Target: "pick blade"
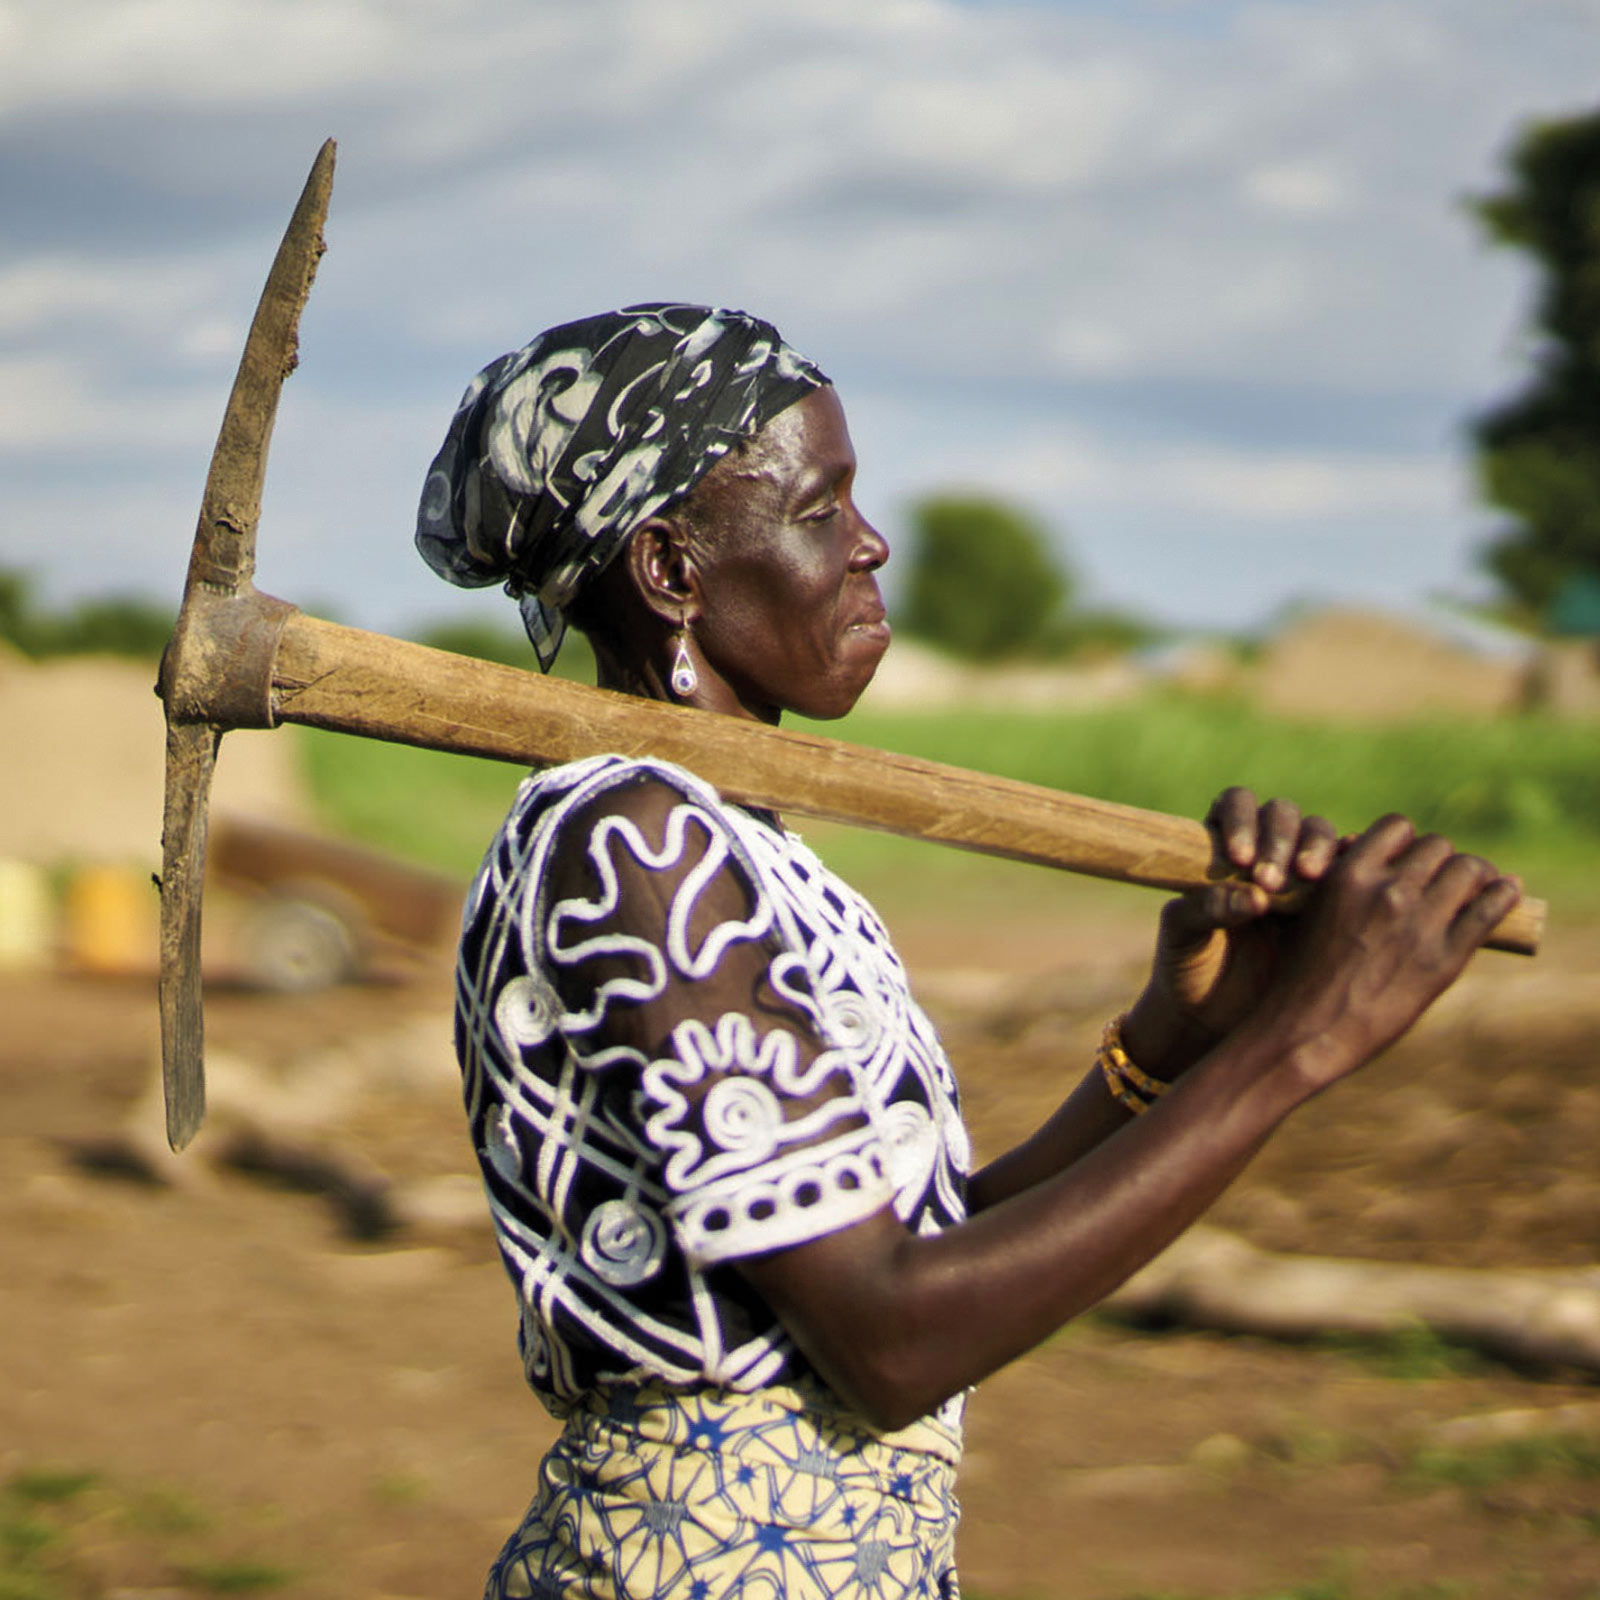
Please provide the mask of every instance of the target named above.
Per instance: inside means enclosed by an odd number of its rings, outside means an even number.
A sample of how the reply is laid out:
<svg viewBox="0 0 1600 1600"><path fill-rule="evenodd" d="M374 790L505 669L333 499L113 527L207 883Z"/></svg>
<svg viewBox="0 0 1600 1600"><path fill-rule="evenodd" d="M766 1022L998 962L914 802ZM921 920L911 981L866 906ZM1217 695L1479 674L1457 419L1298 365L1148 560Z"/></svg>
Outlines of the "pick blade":
<svg viewBox="0 0 1600 1600"><path fill-rule="evenodd" d="M160 961L159 993L167 1135L172 1150L182 1151L198 1131L205 1113L202 1000L200 962L201 907L209 798L220 732L205 723L168 724L162 846Z"/></svg>

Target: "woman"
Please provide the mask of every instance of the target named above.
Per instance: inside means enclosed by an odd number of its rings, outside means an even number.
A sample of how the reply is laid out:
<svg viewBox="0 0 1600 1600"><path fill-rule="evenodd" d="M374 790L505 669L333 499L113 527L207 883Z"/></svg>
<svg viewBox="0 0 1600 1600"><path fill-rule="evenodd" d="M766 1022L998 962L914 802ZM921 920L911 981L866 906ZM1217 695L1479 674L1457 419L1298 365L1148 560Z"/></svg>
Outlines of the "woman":
<svg viewBox="0 0 1600 1600"><path fill-rule="evenodd" d="M602 756L526 780L469 898L458 972L458 1038L468 1110L505 1262L518 1291L527 1379L564 1425L527 1515L492 1570L489 1596L954 1596L954 1482L964 1390L1103 1297L1203 1211L1293 1108L1391 1043L1454 978L1519 893L1515 882L1391 816L1342 846L1326 823L1230 789L1209 819L1240 876L1166 908L1149 985L1057 1113L1021 1147L971 1173L951 1072L879 920L771 815L726 804L689 772L651 761ZM546 667L569 620L589 635L604 686L761 721L843 715L866 687L889 640L876 575L889 550L853 504L854 456L839 399L820 372L747 314L659 304L556 328L485 370L467 392L424 490L417 543L432 566L459 584L507 583ZM1320 885L1306 914L1290 925L1266 915L1269 894L1293 878Z"/></svg>

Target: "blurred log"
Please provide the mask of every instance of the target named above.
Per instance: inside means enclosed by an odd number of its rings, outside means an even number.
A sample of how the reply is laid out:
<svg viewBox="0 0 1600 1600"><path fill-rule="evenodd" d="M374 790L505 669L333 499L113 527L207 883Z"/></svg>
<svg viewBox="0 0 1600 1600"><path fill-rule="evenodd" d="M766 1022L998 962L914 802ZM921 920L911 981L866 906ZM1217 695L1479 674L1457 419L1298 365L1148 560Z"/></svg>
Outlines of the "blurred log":
<svg viewBox="0 0 1600 1600"><path fill-rule="evenodd" d="M1573 1436L1600 1435L1600 1402L1582 1401L1543 1407L1519 1408L1461 1416L1433 1425L1423 1435L1424 1442L1432 1446L1455 1449L1478 1449L1509 1441L1552 1435Z"/></svg>
<svg viewBox="0 0 1600 1600"><path fill-rule="evenodd" d="M1422 1323L1441 1337L1512 1362L1600 1371L1600 1269L1577 1271L1460 1269L1269 1252L1221 1229L1201 1225L1192 1229L1105 1301L1105 1308L1128 1318L1168 1320L1201 1328L1287 1339L1308 1339L1331 1333L1380 1337Z"/></svg>
<svg viewBox="0 0 1600 1600"><path fill-rule="evenodd" d="M211 1115L193 1145L200 1161L173 1153L167 1141L160 1060L153 1060L144 1091L114 1131L73 1143L73 1156L80 1167L203 1195L213 1187L215 1168L244 1172L284 1188L325 1197L348 1235L363 1240L395 1235L450 1238L488 1232L489 1216L476 1171L429 1176L390 1174L362 1150L361 1132L389 1107L423 1104L459 1116L459 1078L451 1051L449 1013L428 1009L324 1045L296 1051L284 1062L226 1049L209 1051Z"/></svg>

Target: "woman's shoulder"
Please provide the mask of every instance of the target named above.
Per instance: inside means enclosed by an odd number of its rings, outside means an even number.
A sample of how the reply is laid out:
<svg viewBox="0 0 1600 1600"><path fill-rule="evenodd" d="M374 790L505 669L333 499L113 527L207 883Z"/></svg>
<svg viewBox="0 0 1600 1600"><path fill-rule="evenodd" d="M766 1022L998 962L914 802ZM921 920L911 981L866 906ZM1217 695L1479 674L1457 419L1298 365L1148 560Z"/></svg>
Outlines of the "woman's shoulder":
<svg viewBox="0 0 1600 1600"><path fill-rule="evenodd" d="M700 855L708 848L730 866L737 863L747 875L757 875L762 845L754 836L760 825L746 812L724 800L715 788L682 766L649 757L603 755L536 772L525 779L485 861L487 870L505 872L512 863L533 880L543 878L560 862L588 856L615 843L642 862L660 868L669 856Z"/></svg>
<svg viewBox="0 0 1600 1600"><path fill-rule="evenodd" d="M603 755L538 771L523 781L468 893L464 927L474 927L486 919L527 919L531 937L545 938L545 917L563 914L568 901L586 904L598 893L604 902L622 902L630 916L649 918L683 888L710 904L747 903L760 873L749 846L748 825L706 782L680 766L651 758Z"/></svg>
<svg viewBox="0 0 1600 1600"><path fill-rule="evenodd" d="M686 802L725 823L732 821L734 813L715 788L684 767L654 758L607 754L553 767L531 775L519 788L511 819L542 820L565 831L601 821L608 816L625 816L636 822L659 821Z"/></svg>

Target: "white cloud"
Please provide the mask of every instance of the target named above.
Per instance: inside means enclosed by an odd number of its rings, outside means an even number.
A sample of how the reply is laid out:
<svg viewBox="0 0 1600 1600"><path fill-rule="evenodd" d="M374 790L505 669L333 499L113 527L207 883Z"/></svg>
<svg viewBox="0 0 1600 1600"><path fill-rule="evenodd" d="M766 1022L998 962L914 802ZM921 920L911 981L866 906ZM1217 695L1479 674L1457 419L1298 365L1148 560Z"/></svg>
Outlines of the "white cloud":
<svg viewBox="0 0 1600 1600"><path fill-rule="evenodd" d="M1225 359L1236 376L1265 376L1291 363L1311 381L1397 382L1421 360L1485 370L1483 319L1464 284L1472 230L1447 209L1505 132L1505 116L1479 110L1485 81L1531 89L1547 66L1526 26L1469 4L1444 14L1422 3L1226 7L1214 33L1165 39L1143 18L994 6L975 11L937 0L870 8L787 0L731 14L715 0L589 0L583 7L466 0L456 8L381 6L370 0L265 5L238 0L107 0L73 8L13 2L32 36L6 57L64 102L271 105L355 125L346 161L387 185L420 260L444 252L484 306L527 290L556 229L715 288L728 278L768 286L827 317L879 318L878 344L901 357L922 321L938 316L958 347L966 330L948 306L969 285L1002 299L1011 314L958 354L992 369L1079 372L1195 372ZM1364 228L1326 229L1369 201L1386 213ZM1372 252L1404 255L1409 282ZM1389 278L1381 297L1366 292L1377 271Z"/></svg>
<svg viewBox="0 0 1600 1600"><path fill-rule="evenodd" d="M1460 465L1446 452L1410 455L1207 448L1190 445L1135 445L1079 429L1031 437L984 460L962 464L967 478L1065 508L1114 508L1121 512L1201 513L1283 525L1314 520L1444 514L1460 505Z"/></svg>
<svg viewBox="0 0 1600 1600"><path fill-rule="evenodd" d="M22 450L58 443L73 430L73 418L85 408L86 388L83 375L57 356L40 356L0 362L0 449Z"/></svg>
<svg viewBox="0 0 1600 1600"><path fill-rule="evenodd" d="M75 456L84 467L149 450L186 450L196 438L215 431L221 415L214 395L207 390L119 391L102 381L102 375L85 362L57 353L0 358L0 457L30 452ZM67 494L76 490L69 477L62 486Z"/></svg>
<svg viewBox="0 0 1600 1600"><path fill-rule="evenodd" d="M1189 506L1230 515L1283 522L1311 518L1431 513L1452 509L1457 500L1457 478L1453 465L1439 460L1264 454L1212 451L1179 451L1152 464L1153 475L1165 485L1169 506Z"/></svg>
<svg viewBox="0 0 1600 1600"><path fill-rule="evenodd" d="M0 268L0 339L33 340L65 332L75 335L114 333L153 344L173 341L196 352L215 336L215 312L207 319L207 304L215 305L228 280L220 263L165 258L153 261L53 254L27 257ZM227 323L235 356L240 328Z"/></svg>
<svg viewBox="0 0 1600 1600"><path fill-rule="evenodd" d="M1059 358L1063 371L1093 376L1125 374L1135 366L1128 330L1070 314L1053 331L1049 343L1050 350Z"/></svg>
<svg viewBox="0 0 1600 1600"><path fill-rule="evenodd" d="M117 0L8 0L0 16L6 48L0 52L0 103L10 115L67 105L161 103L241 108L294 95L375 80L405 64L407 54L397 9L366 0Z"/></svg>
<svg viewBox="0 0 1600 1600"><path fill-rule="evenodd" d="M1335 215L1348 209L1352 198L1348 181L1332 164L1314 161L1269 163L1255 168L1245 174L1241 187L1246 198L1264 209L1299 216L1315 217Z"/></svg>
<svg viewBox="0 0 1600 1600"><path fill-rule="evenodd" d="M904 398L907 426L882 437L903 458L891 481L1008 461L997 486L1062 501L1073 528L1141 515L1152 538L1194 516L1296 528L1309 551L1316 529L1362 517L1465 520L1450 433L1512 373L1523 275L1512 257L1487 257L1455 201L1494 182L1496 158L1518 119L1590 100L1598 0L1326 0L1321 4L966 6L951 0L762 0L454 0L0 0L0 135L17 170L45 174L0 248L0 436L10 451L60 452L91 429L102 448L166 453L186 519L234 353L300 173L325 131L341 135L341 172L297 390L317 428L289 428L276 456L298 527L323 526L292 485L362 479L339 513L405 527L414 477L458 390L479 363L557 318L659 293L727 300L770 314L841 380Z"/></svg>

